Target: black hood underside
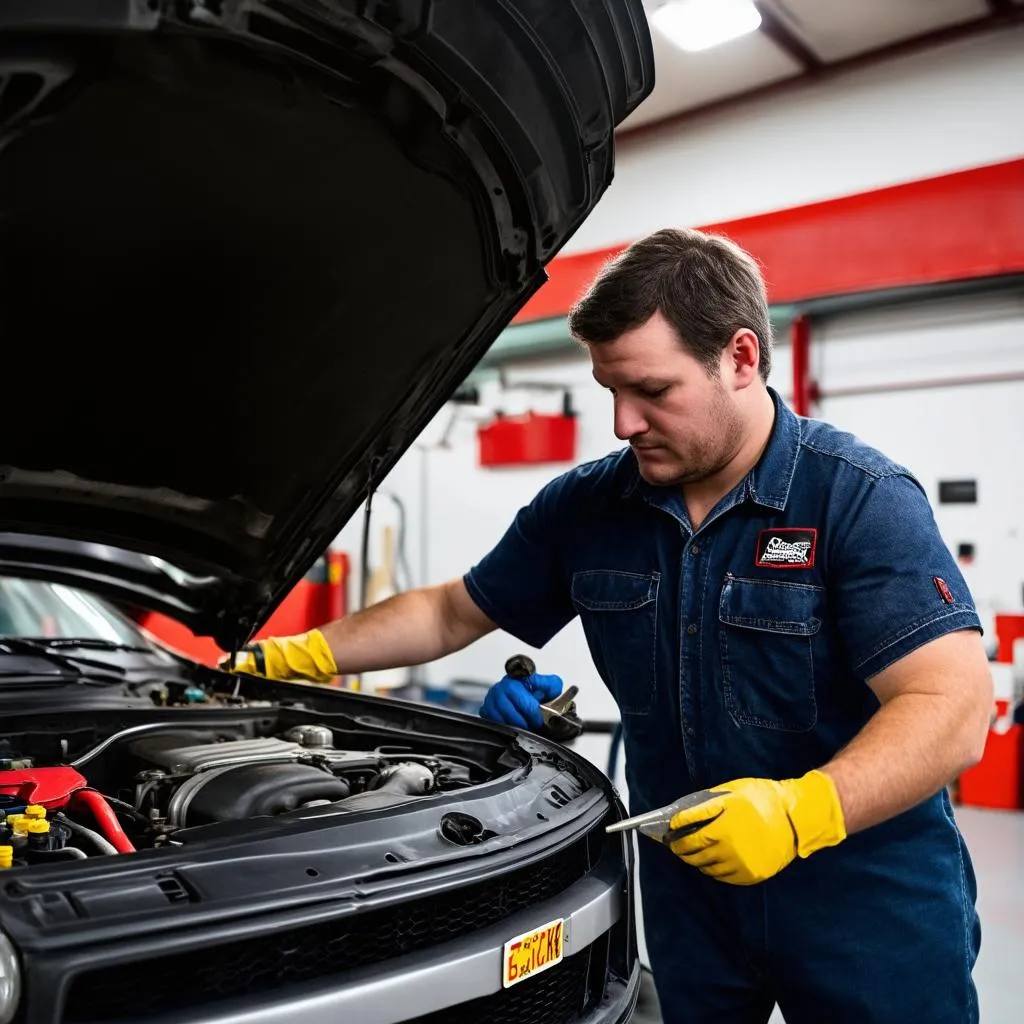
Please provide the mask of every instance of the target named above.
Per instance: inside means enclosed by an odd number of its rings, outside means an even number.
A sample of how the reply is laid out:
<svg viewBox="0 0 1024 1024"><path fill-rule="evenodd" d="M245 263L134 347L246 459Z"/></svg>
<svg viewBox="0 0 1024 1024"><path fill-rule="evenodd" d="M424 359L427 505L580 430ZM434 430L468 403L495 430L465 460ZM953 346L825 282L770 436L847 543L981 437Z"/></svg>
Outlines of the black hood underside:
<svg viewBox="0 0 1024 1024"><path fill-rule="evenodd" d="M8 396L0 408L0 530L51 537L44 550L6 545L1 566L46 575L55 562L53 537L93 542L154 556L151 574L106 567L103 587L167 612L229 649L256 631L544 279L543 268L592 208L612 178L612 131L654 84L640 0L519 0L495 4L302 0L190 3L151 0L78 3L17 0L0 7L0 317Z"/></svg>

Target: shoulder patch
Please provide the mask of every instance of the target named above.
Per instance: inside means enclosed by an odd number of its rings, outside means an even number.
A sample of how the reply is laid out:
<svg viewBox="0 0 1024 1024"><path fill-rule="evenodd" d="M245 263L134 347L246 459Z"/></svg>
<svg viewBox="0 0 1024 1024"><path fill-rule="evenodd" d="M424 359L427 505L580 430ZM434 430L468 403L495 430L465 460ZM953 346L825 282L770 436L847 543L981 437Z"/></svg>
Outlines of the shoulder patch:
<svg viewBox="0 0 1024 1024"><path fill-rule="evenodd" d="M818 532L816 528L773 528L761 530L758 536L755 566L765 568L782 568L805 569L814 567Z"/></svg>

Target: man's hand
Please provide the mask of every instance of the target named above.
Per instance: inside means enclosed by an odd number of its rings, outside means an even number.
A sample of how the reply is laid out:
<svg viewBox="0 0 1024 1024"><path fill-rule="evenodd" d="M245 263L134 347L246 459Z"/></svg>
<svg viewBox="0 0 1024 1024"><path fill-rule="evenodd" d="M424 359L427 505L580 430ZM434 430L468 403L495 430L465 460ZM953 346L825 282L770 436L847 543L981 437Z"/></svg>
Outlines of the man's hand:
<svg viewBox="0 0 1024 1024"><path fill-rule="evenodd" d="M836 845L847 837L843 813L834 783L825 772L813 771L800 778L781 781L765 779L743 778L715 787L712 791L723 795L672 817L669 828L675 830L713 817L712 823L671 843L671 849L688 864L717 879L734 885L752 885L776 875L797 856L804 858L823 848Z"/></svg>
<svg viewBox="0 0 1024 1024"><path fill-rule="evenodd" d="M561 693L563 685L561 678L555 675L532 674L525 681L506 676L489 689L480 711L480 717L519 728L539 730L545 727L539 704L552 700Z"/></svg>
<svg viewBox="0 0 1024 1024"><path fill-rule="evenodd" d="M276 680L305 680L320 683L327 683L340 673L331 651L322 633L316 628L302 634L284 637L270 637L256 642L238 654L234 671L264 676ZM219 667L226 668L228 658L219 661Z"/></svg>

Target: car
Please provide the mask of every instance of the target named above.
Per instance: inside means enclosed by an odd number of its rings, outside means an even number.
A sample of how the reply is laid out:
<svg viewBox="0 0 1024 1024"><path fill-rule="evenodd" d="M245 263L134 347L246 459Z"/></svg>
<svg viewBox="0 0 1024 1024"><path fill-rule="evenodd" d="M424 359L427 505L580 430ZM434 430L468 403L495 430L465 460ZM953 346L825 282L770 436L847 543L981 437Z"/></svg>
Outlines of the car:
<svg viewBox="0 0 1024 1024"><path fill-rule="evenodd" d="M235 654L263 625L546 277L544 268L594 208L614 176L614 129L652 90L652 51L641 0L504 0L500 3L334 0L9 0L0 6L0 320L8 394L0 405L0 575L14 591L38 583L58 602L73 594L81 619L67 631L45 614L0 640L0 1024L350 1022L612 1024L629 1019L639 984L629 844L604 829L625 812L608 778L562 743L441 708L304 683L281 683L196 663L138 635L118 608L148 608Z"/></svg>

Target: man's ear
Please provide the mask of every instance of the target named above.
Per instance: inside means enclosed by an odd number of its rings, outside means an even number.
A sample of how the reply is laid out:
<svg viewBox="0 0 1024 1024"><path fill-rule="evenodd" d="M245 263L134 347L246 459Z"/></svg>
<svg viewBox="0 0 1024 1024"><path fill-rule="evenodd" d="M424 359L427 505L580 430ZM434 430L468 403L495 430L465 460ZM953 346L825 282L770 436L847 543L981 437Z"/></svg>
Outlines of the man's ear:
<svg viewBox="0 0 1024 1024"><path fill-rule="evenodd" d="M760 346L756 334L748 328L741 328L735 332L723 351L722 368L728 375L735 388L740 389L746 388L759 379L759 368Z"/></svg>

